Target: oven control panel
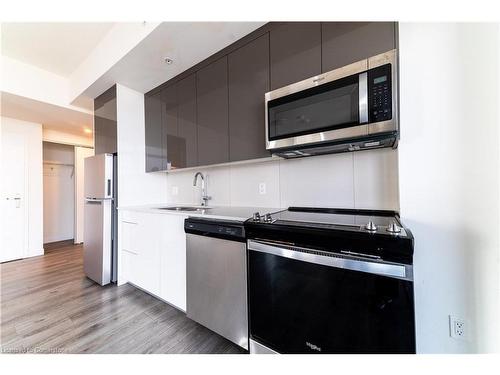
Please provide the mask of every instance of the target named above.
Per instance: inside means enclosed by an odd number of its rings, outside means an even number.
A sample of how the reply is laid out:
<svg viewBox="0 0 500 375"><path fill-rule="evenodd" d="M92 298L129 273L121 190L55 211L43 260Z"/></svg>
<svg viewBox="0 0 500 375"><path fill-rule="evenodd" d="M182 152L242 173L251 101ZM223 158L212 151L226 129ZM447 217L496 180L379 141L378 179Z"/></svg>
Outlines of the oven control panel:
<svg viewBox="0 0 500 375"><path fill-rule="evenodd" d="M391 68L391 64L388 64L374 68L368 71L368 78L370 112L369 114L371 123L375 122L386 121L392 119L392 87Z"/></svg>

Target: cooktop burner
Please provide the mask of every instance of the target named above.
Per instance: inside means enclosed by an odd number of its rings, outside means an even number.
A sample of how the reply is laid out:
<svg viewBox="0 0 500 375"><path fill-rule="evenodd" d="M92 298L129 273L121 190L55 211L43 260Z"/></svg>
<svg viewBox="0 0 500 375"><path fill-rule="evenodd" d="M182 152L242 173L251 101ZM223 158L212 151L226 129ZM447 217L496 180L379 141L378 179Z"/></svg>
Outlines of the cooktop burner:
<svg viewBox="0 0 500 375"><path fill-rule="evenodd" d="M251 221L255 223L274 225L298 226L302 227L330 229L386 234L391 235L406 236L406 231L400 221L397 213L393 211L369 210L345 209L323 208L289 207L289 209L280 211L262 216L255 214Z"/></svg>

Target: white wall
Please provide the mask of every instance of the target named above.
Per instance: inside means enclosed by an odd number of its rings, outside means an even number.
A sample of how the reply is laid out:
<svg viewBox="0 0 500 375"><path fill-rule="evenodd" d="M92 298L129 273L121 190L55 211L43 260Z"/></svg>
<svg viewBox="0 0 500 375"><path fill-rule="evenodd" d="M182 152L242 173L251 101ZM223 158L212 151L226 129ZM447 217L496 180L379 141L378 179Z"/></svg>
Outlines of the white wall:
<svg viewBox="0 0 500 375"><path fill-rule="evenodd" d="M70 104L70 81L66 78L39 68L5 56L0 56L1 63L0 68L1 77L0 84L0 91L9 93L66 108L86 113L92 113L92 110L83 108Z"/></svg>
<svg viewBox="0 0 500 375"><path fill-rule="evenodd" d="M396 150L382 149L351 153L347 153L286 160L274 160L250 164L238 164L169 173L167 178L168 192L168 203L200 203L200 187L193 187L193 175L199 170L207 175L207 191L212 198L209 205L277 207L302 206L359 208L371 208L399 210L398 183L397 173L398 157ZM266 194L260 194L259 186L263 182L266 186Z"/></svg>
<svg viewBox="0 0 500 375"><path fill-rule="evenodd" d="M74 146L75 164L75 229L74 242L77 244L83 242L84 236L84 209L85 205L84 184L84 159L94 155L94 149L92 148Z"/></svg>
<svg viewBox="0 0 500 375"><path fill-rule="evenodd" d="M0 129L1 137L8 137L8 133L16 133L22 136L25 141L25 189L24 193L26 212L25 216L26 220L25 231L25 235L26 241L24 241L25 248L23 256L28 257L35 256L43 254L43 198L42 157L42 125L23 121L5 117L1 117ZM2 228L2 230L9 230L9 228Z"/></svg>
<svg viewBox="0 0 500 375"><path fill-rule="evenodd" d="M493 24L416 24L400 23L399 35L401 77L401 140L399 150L400 199L402 219L415 235L415 280L417 351L423 353L487 352L498 351L499 285L499 132L498 121L499 27ZM449 338L448 314L467 319L468 340L462 341Z"/></svg>
<svg viewBox="0 0 500 375"><path fill-rule="evenodd" d="M44 243L49 243L63 240L74 239L75 206L75 178L74 155L74 148L71 146L47 142L43 142L43 202L44 208L43 220Z"/></svg>
<svg viewBox="0 0 500 375"><path fill-rule="evenodd" d="M145 173L145 129L144 106L144 95L121 85L117 84L117 142L118 164L118 205L123 206L160 203L165 203L167 194L166 183L167 176L163 173Z"/></svg>

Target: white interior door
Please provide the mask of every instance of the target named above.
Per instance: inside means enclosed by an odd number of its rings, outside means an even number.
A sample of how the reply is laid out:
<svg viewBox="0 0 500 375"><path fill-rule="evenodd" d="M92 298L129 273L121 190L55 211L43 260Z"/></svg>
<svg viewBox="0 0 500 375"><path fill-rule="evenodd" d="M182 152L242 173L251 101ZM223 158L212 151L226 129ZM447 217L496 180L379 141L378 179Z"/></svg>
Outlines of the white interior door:
<svg viewBox="0 0 500 375"><path fill-rule="evenodd" d="M25 142L23 136L19 134L5 132L2 134L1 163L0 167L2 180L1 185L1 224L2 226L0 244L0 262L23 258L25 255L25 197Z"/></svg>

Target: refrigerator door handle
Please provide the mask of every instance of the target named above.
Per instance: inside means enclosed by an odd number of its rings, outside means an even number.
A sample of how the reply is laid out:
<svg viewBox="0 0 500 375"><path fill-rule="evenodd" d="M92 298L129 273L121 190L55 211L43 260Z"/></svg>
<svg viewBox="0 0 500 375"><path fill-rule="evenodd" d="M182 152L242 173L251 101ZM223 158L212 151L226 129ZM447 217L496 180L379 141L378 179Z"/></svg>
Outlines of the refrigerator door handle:
<svg viewBox="0 0 500 375"><path fill-rule="evenodd" d="M86 198L85 201L86 204L93 204L100 205L102 204L102 200L93 198Z"/></svg>

